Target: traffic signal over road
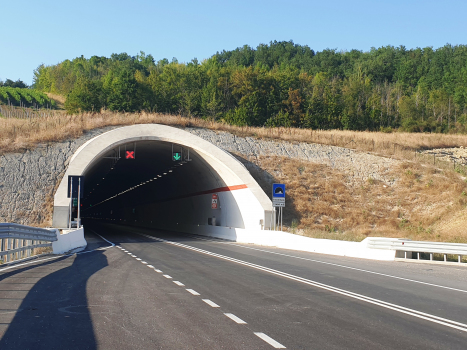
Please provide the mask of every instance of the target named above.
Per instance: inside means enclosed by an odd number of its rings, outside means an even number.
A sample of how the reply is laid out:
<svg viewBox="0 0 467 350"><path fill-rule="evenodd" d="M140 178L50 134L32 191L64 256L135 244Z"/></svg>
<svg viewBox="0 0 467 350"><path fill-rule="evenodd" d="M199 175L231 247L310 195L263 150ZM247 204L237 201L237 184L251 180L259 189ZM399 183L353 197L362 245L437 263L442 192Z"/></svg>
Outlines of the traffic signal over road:
<svg viewBox="0 0 467 350"><path fill-rule="evenodd" d="M181 152L173 152L172 160L175 161L181 161L182 157L182 156Z"/></svg>

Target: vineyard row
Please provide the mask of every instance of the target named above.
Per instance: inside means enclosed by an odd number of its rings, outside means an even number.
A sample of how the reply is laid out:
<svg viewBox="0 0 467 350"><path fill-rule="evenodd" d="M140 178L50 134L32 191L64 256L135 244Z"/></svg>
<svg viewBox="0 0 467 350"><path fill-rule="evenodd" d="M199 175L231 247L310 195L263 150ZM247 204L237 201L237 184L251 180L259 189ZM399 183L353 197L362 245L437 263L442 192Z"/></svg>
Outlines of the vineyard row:
<svg viewBox="0 0 467 350"><path fill-rule="evenodd" d="M48 108L55 109L56 105L55 101L51 100L47 95L37 90L32 89L20 88L4 87L0 87L0 105L5 105L21 107L34 108Z"/></svg>

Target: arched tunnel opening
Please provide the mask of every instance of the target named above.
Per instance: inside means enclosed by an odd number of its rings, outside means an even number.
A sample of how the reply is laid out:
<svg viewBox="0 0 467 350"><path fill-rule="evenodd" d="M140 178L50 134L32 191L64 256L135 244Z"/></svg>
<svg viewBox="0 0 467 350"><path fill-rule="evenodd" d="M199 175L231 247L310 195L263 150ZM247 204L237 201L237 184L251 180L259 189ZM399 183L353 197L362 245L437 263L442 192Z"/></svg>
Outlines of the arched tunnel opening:
<svg viewBox="0 0 467 350"><path fill-rule="evenodd" d="M84 176L84 195L80 202L80 209L83 225L88 220L98 220L113 223L200 234L215 234L233 237L238 230L261 230L267 228L272 217L271 202L244 166L233 156L208 141L181 129L155 124L142 124L118 128L104 133L88 141L77 150L71 159L54 197L53 227L66 228L71 220L77 217L77 203L69 198L68 180L69 176ZM70 206L74 208L70 216Z"/></svg>
<svg viewBox="0 0 467 350"><path fill-rule="evenodd" d="M162 228L191 225L207 225L244 228L245 224L232 192L247 186L228 186L219 175L196 151L178 144L159 141L137 141L123 144L107 152L93 162L84 174L84 194L81 204L81 214L84 223L89 218L124 224Z"/></svg>

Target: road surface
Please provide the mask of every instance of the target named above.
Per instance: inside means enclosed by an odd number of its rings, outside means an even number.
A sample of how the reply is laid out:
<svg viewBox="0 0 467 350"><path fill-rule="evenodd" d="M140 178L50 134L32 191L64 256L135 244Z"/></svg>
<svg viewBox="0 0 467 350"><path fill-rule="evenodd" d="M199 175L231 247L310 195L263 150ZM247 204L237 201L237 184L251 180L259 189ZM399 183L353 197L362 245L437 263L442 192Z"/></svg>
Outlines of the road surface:
<svg viewBox="0 0 467 350"><path fill-rule="evenodd" d="M86 228L87 250L81 253L57 258L47 257L31 263L0 269L0 349L318 349L467 349L467 267L391 262L380 262L300 252L215 240L192 235L113 225L87 224Z"/></svg>

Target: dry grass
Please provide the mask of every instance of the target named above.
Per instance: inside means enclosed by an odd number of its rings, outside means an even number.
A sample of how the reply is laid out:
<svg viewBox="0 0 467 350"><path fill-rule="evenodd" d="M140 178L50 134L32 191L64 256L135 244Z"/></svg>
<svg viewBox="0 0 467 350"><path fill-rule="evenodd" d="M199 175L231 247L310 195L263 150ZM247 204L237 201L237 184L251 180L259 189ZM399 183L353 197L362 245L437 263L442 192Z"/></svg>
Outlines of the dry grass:
<svg viewBox="0 0 467 350"><path fill-rule="evenodd" d="M64 108L64 105L66 101L66 97L61 95L50 93L45 93L48 97L56 102L58 107L62 109Z"/></svg>
<svg viewBox="0 0 467 350"><path fill-rule="evenodd" d="M0 118L0 154L30 148L41 142L61 141L66 139L79 137L84 131L107 126L119 126L146 123L156 123L174 126L185 127L191 126L229 132L237 135L294 142L308 142L339 146L401 159L413 160L416 155L415 150L451 147L467 146L467 135L390 133L345 131L339 130L318 130L287 128L239 127L198 118L190 118L179 116L154 113L115 113L107 111L77 115L67 115L61 111L55 111L52 116L47 117L30 119ZM433 158L427 157L426 162L430 162Z"/></svg>
<svg viewBox="0 0 467 350"><path fill-rule="evenodd" d="M405 162L391 170L392 175L396 181L392 186L369 178L365 185L351 185L346 175L327 166L294 159L272 156L249 159L259 167L249 166L249 170L266 192L270 192L272 182L286 183L288 202L284 212L284 221L288 230L311 237L359 241L368 236L395 237L403 237L418 240L457 242L467 242L467 233L464 229L467 200L467 184L459 175L452 171L446 171L414 163Z"/></svg>

